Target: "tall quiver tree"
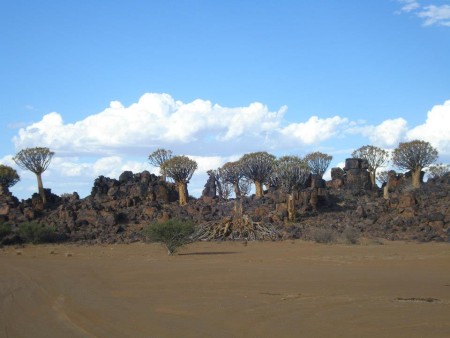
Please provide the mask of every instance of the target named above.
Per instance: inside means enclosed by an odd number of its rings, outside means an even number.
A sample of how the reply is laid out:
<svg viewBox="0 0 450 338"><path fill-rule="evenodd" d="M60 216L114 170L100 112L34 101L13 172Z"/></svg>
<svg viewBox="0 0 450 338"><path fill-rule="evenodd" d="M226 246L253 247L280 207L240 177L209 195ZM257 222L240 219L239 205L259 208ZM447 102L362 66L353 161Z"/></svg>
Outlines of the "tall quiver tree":
<svg viewBox="0 0 450 338"><path fill-rule="evenodd" d="M150 163L151 164L155 167L160 168L160 173L164 182L166 179L166 175L164 171L161 167L163 163L172 158L172 152L173 151L160 148L155 151L149 155L148 159Z"/></svg>
<svg viewBox="0 0 450 338"><path fill-rule="evenodd" d="M227 162L218 170L221 177L223 178L224 182L231 184L233 187L236 198L240 198L241 196L240 182L243 177L242 166L240 161L235 161L233 162Z"/></svg>
<svg viewBox="0 0 450 338"><path fill-rule="evenodd" d="M288 217L289 221L295 221L295 212L294 193L300 189L308 179L310 174L310 170L306 163L296 156L284 156L276 161L273 175L276 179L278 185L287 195L287 203Z"/></svg>
<svg viewBox="0 0 450 338"><path fill-rule="evenodd" d="M6 165L0 165L0 194L1 196L2 192L7 191L10 187L15 185L19 180L20 182L20 178L16 170Z"/></svg>
<svg viewBox="0 0 450 338"><path fill-rule="evenodd" d="M315 174L322 178L327 169L331 162L333 156L319 152L314 152L306 155L304 159L310 169L312 174Z"/></svg>
<svg viewBox="0 0 450 338"><path fill-rule="evenodd" d="M438 157L438 151L428 142L420 140L415 140L408 142L400 143L398 147L393 151L392 160L393 164L400 169L408 170L411 171L412 181L413 187L418 188L420 187L422 177L421 176L422 169L423 169L434 163Z"/></svg>
<svg viewBox="0 0 450 338"><path fill-rule="evenodd" d="M162 163L161 168L168 177L172 178L177 186L179 194L179 201L180 205L186 205L188 200L187 184L188 184L198 166L196 162L192 160L185 156L176 156L169 159Z"/></svg>
<svg viewBox="0 0 450 338"><path fill-rule="evenodd" d="M255 185L255 191L256 197L262 197L264 194L263 188L263 184L269 182L271 176L274 168L275 160L275 156L272 155L266 152L254 152L256 153L245 154L240 160L243 176L247 178L252 181Z"/></svg>
<svg viewBox="0 0 450 338"><path fill-rule="evenodd" d="M20 151L16 155L13 159L20 168L31 171L36 175L38 183L38 189L41 199L44 204L47 202L45 192L42 181L42 174L47 168L50 163L53 156L54 156L54 152L50 151L50 149L45 147L36 147L32 148L27 148Z"/></svg>
<svg viewBox="0 0 450 338"><path fill-rule="evenodd" d="M376 180L377 178L376 173L378 168L386 165L389 159L389 152L383 149L371 145L367 145L359 148L352 152L352 158L359 158L367 160L369 167L368 168L372 185L372 187L376 187Z"/></svg>

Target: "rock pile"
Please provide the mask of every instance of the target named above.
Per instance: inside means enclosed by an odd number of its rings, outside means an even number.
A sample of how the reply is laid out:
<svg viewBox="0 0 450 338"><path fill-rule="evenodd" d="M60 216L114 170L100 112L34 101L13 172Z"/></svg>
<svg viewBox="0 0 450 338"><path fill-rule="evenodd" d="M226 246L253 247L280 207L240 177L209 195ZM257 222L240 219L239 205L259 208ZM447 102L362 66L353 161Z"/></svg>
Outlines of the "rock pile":
<svg viewBox="0 0 450 338"><path fill-rule="evenodd" d="M18 209L19 205L19 202L17 198L13 196L11 192L9 192L8 188L0 185L0 223L3 223L9 221L11 217L16 218L21 213Z"/></svg>
<svg viewBox="0 0 450 338"><path fill-rule="evenodd" d="M326 183L328 187L336 189L340 188L368 190L372 189L372 183L371 185L370 175L368 171L369 166L367 160L354 158L350 158L345 160L345 166L343 169L339 168L332 168L331 173L331 181Z"/></svg>

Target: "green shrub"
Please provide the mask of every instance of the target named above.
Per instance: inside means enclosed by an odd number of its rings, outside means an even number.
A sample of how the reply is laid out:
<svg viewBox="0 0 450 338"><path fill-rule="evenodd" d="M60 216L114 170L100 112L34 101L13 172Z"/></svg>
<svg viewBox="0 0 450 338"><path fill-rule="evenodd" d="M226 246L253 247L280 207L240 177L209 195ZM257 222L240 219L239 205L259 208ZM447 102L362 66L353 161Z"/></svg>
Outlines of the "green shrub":
<svg viewBox="0 0 450 338"><path fill-rule="evenodd" d="M57 237L56 230L54 227L44 225L33 222L25 223L20 224L18 229L18 233L24 242L27 242L35 244L44 243L51 243L57 241Z"/></svg>
<svg viewBox="0 0 450 338"><path fill-rule="evenodd" d="M0 223L0 241L5 237L12 233L12 230L10 225L6 223Z"/></svg>
<svg viewBox="0 0 450 338"><path fill-rule="evenodd" d="M161 223L155 223L147 227L144 231L144 233L148 239L152 242L156 242L160 243L166 247L170 256L177 251L180 247L191 242L192 242L192 236L194 232L194 226L192 222L181 220L176 219L172 219Z"/></svg>

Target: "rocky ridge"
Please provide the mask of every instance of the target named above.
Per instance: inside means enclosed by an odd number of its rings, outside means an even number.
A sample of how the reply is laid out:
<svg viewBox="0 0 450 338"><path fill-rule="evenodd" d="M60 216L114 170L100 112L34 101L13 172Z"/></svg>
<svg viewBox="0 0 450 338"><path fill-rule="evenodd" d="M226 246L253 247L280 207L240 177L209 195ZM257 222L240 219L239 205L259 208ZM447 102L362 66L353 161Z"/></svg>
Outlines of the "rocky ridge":
<svg viewBox="0 0 450 338"><path fill-rule="evenodd" d="M191 198L187 206L178 206L178 195L175 185L145 171L141 173L124 172L117 180L101 176L95 180L91 193L88 197L80 199L77 193L62 197L57 196L46 190L48 202L44 207L37 194L30 199L20 202L5 188L0 189L0 223L7 223L13 226L30 221L53 226L70 241L85 243L129 243L143 240L142 229L151 223L174 218L191 219L197 224L216 224L232 220L238 207L241 216L253 224L269 224L279 230L280 238L311 238L314 229L325 228L340 233L350 227L367 237L385 238L391 240L450 241L450 175L424 183L420 189L412 189L407 175L392 174L389 187L389 195L386 199L382 190L371 185L366 161L359 159L347 159L344 169L332 168L332 180L326 182L319 177L312 175L303 189L294 196L298 217L296 222L287 223L286 195L277 190L269 189L263 198L245 197L239 200L222 201L217 197L215 179L210 177L201 198Z"/></svg>

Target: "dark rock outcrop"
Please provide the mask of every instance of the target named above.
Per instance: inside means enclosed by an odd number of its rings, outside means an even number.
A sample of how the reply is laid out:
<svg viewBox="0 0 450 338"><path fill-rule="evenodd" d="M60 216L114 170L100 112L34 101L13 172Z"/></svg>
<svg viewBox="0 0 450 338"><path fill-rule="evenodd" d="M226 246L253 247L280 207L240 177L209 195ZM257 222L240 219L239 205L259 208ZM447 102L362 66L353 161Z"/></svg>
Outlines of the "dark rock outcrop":
<svg viewBox="0 0 450 338"><path fill-rule="evenodd" d="M9 191L7 187L0 185L0 222L2 223L10 221L10 218L15 219L17 215L16 209L19 207L19 202L17 198L13 196L11 192Z"/></svg>
<svg viewBox="0 0 450 338"><path fill-rule="evenodd" d="M206 183L202 192L202 197L207 201L211 201L209 200L213 199L217 197L217 195L216 178L213 172L208 172L208 179Z"/></svg>
<svg viewBox="0 0 450 338"><path fill-rule="evenodd" d="M146 171L140 173L124 172L118 180L100 176L95 180L90 196L80 199L77 193L60 197L47 192L49 203L43 206L37 195L28 200L20 202L5 188L0 189L0 222L6 222L14 226L29 221L54 226L71 241L90 243L127 243L142 240L142 229L151 223L176 218L189 219L198 224L220 222L239 217L255 224L271 224L282 230L284 239L304 237L312 228L325 227L341 232L350 226L369 237L380 237L393 240L448 241L450 234L450 174L423 184L420 189L412 189L402 175L391 172L389 197L385 199L380 189L369 189L370 180L364 160L348 159L345 170L336 168L332 170L332 180L326 183L319 177L311 176L306 187L293 195L298 219L287 226L287 195L279 190L270 189L264 197L258 198L251 196L236 200L222 201L216 198L215 183L211 175L205 187L202 198L190 200L187 206L179 206L177 189L173 183L169 183Z"/></svg>

